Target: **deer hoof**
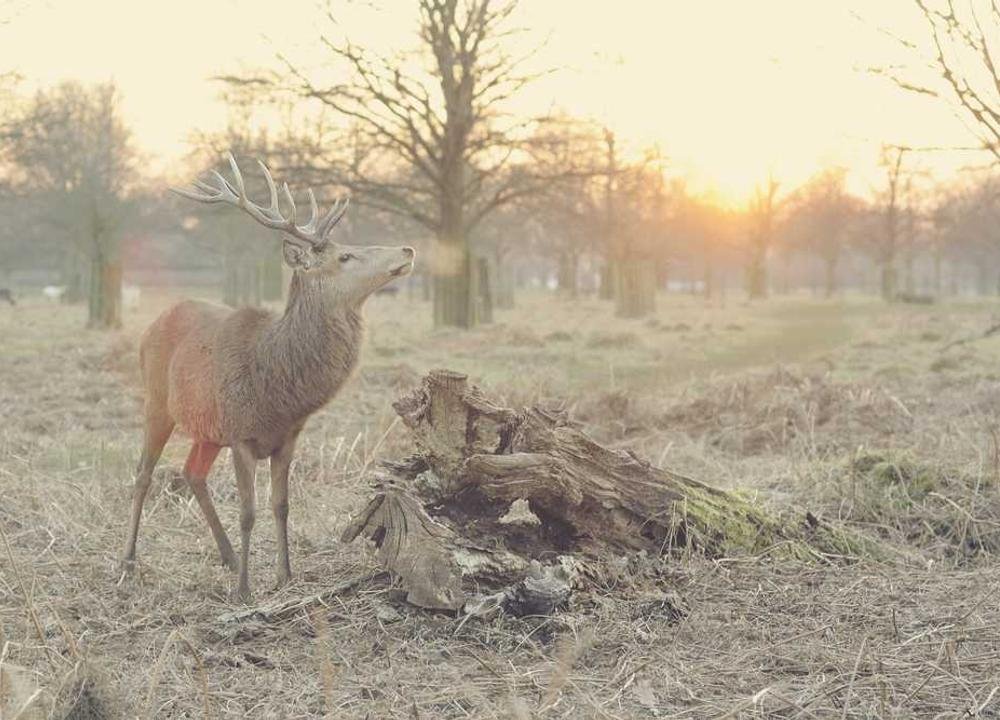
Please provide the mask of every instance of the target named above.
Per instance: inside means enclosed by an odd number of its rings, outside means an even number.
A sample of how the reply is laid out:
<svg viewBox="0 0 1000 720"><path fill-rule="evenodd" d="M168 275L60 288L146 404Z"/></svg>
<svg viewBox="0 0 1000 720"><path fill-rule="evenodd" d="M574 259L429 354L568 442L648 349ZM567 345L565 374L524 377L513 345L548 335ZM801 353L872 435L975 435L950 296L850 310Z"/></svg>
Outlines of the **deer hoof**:
<svg viewBox="0 0 1000 720"><path fill-rule="evenodd" d="M118 578L116 584L121 585L124 581L137 575L139 570L139 566L138 561L134 559L124 559L120 561L118 568Z"/></svg>

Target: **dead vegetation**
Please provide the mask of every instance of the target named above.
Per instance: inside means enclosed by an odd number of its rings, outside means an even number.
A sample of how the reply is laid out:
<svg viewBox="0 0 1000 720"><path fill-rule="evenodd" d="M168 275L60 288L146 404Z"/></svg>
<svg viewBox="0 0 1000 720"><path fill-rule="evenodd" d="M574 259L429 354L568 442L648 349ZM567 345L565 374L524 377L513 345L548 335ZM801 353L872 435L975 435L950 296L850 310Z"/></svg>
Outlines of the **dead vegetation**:
<svg viewBox="0 0 1000 720"><path fill-rule="evenodd" d="M731 321L668 306L659 325L689 324L692 330L658 333L637 324L618 331L571 314L538 322L531 310L502 316L503 327L423 341L404 335L387 300L373 319L373 346L418 348L420 352L369 358L337 403L309 424L294 470L291 533L296 580L278 592L261 585L251 607L233 606L228 596L234 580L220 567L193 498L168 483L184 449L170 445L147 506L147 551L136 579L122 580L116 570L138 445L138 396L129 374L135 327L116 337L65 333L80 321L27 302L0 318L0 524L11 550L0 547L0 702L5 717L20 703L22 717L371 718L890 717L990 718L1000 713L997 530L1000 525L1000 451L997 443L1000 345L988 337L947 351L961 360L930 374L942 344L988 325L988 308L895 308L891 316L873 315L835 347L778 368L753 343L773 345L770 310L732 320L745 330L709 333ZM404 458L420 449L391 405L433 367L458 365L503 407L556 407L609 451L633 454L736 495L769 517L821 520L893 551L880 558L856 553L849 560L802 558L764 547L605 552L597 562L578 553L587 580L550 616L488 614L479 617L423 611L406 602L403 583L381 572L377 557L337 539L370 498L370 476L380 461ZM232 481L218 473L211 483L224 524L237 523ZM633 347L586 347L600 333L631 332L642 341ZM254 563L274 554L269 525L255 537ZM530 519L504 499L501 515L531 534ZM677 374L709 352L719 353L702 374ZM552 566L556 553L542 546L533 560ZM755 359L748 367L732 367L734 354ZM563 375L552 370L553 352L562 358ZM545 382L523 376L535 365Z"/></svg>
<svg viewBox="0 0 1000 720"><path fill-rule="evenodd" d="M787 451L804 448L817 452L846 451L866 444L886 445L912 429L912 415L899 399L878 384L836 381L828 374L804 374L782 366L770 371L691 389L688 397L662 412L654 421L658 427L704 438L707 443L723 451L743 456Z"/></svg>

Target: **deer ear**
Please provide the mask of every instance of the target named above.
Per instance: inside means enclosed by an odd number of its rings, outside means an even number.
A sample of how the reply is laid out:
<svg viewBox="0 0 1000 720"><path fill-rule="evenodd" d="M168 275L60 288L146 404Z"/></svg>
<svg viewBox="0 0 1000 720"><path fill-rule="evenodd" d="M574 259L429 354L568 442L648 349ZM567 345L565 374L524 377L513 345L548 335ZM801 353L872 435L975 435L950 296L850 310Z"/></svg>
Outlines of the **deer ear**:
<svg viewBox="0 0 1000 720"><path fill-rule="evenodd" d="M283 245L283 256L286 263L289 267L295 270L308 270L314 265L315 257L311 249L295 244L286 241Z"/></svg>

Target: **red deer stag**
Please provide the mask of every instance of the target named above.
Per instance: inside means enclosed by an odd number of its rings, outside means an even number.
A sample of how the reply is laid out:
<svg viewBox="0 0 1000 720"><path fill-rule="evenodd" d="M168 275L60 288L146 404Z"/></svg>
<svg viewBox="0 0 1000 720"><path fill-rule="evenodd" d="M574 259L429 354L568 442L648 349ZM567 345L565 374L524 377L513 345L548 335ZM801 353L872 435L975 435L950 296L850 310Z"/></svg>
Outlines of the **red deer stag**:
<svg viewBox="0 0 1000 720"><path fill-rule="evenodd" d="M375 290L413 270L414 250L409 247L364 247L337 245L329 235L347 210L347 200L339 201L320 219L312 190L308 194L312 214L304 225L297 224L295 203L286 183L280 192L291 214L286 218L279 204L279 193L267 168L259 163L270 192L270 206L259 206L247 199L242 174L231 153L232 182L213 170L213 183L196 180L193 188L173 188L181 196L203 203L222 203L239 207L259 223L283 233L283 257L293 270L285 312L280 316L257 308L228 309L201 302L183 301L165 312L145 331L140 343L140 362L145 392L145 440L136 478L128 539L123 559L126 569L134 565L139 522L154 468L175 425L194 440L183 471L204 514L225 565L239 572L238 597L249 598L248 557L251 532L255 518L255 472L258 459L270 458L271 504L276 523L278 584L286 583L291 575L287 541L288 475L296 440L308 417L333 398L357 364L363 329L360 307ZM241 555L239 563L209 495L205 478L222 447L230 447L240 500Z"/></svg>

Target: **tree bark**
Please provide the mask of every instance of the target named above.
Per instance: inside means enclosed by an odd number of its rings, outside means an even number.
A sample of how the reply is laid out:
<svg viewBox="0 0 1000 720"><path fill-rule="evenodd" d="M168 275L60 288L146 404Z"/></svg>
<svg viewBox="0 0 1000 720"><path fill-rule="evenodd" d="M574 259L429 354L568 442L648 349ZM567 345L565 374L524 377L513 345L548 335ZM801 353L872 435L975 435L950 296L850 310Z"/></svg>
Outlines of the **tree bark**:
<svg viewBox="0 0 1000 720"><path fill-rule="evenodd" d="M577 298L579 294L578 279L578 255L574 252L570 250L565 250L559 255L558 278L559 291L571 298Z"/></svg>
<svg viewBox="0 0 1000 720"><path fill-rule="evenodd" d="M495 281L496 293L495 301L497 309L509 310L515 308L515 276L514 269L509 261L499 257L496 264L496 283Z"/></svg>
<svg viewBox="0 0 1000 720"><path fill-rule="evenodd" d="M120 261L109 259L103 252L98 252L92 260L91 267L90 286L88 310L88 327L95 329L116 329L121 327L122 267Z"/></svg>
<svg viewBox="0 0 1000 720"><path fill-rule="evenodd" d="M828 256L824 260L824 294L827 299L832 298L836 293L838 289L837 284L837 275L838 263L837 258Z"/></svg>
<svg viewBox="0 0 1000 720"><path fill-rule="evenodd" d="M650 261L639 259L626 259L617 261L615 265L616 279L615 284L616 316L624 318L640 318L655 312L656 281L655 270Z"/></svg>
<svg viewBox="0 0 1000 720"><path fill-rule="evenodd" d="M940 250L936 249L933 260L933 280L934 292L939 298L943 293L943 272L942 268L943 262L942 256Z"/></svg>
<svg viewBox="0 0 1000 720"><path fill-rule="evenodd" d="M376 541L380 563L400 577L411 601L424 607L456 610L467 605L472 587L501 591L505 602L527 595L551 606L574 582L557 568L533 573L529 569L558 556L561 569L573 564L573 553L584 556L593 568L608 556L640 551L653 555L675 552L699 552L714 558L766 551L807 560L829 553L838 557L877 554L877 545L807 514L797 521L773 515L744 497L655 466L631 452L604 448L578 429L563 413L535 406L512 410L468 383L464 374L443 370L427 375L420 387L393 403L418 452L402 463L385 463L390 472L376 474L377 494L353 519L342 536L346 542L363 535Z"/></svg>
<svg viewBox="0 0 1000 720"><path fill-rule="evenodd" d="M75 304L83 301L88 283L88 272L85 263L81 263L81 257L76 251L66 255L60 274L61 284L66 288L59 300L65 304Z"/></svg>
<svg viewBox="0 0 1000 720"><path fill-rule="evenodd" d="M477 287L477 312L476 323L488 324L493 322L494 299L493 284L490 269L490 264L488 258L480 257L476 259Z"/></svg>
<svg viewBox="0 0 1000 720"><path fill-rule="evenodd" d="M614 300L616 296L616 290L615 286L616 280L615 263L609 259L601 266L599 282L598 297L603 300Z"/></svg>
<svg viewBox="0 0 1000 720"><path fill-rule="evenodd" d="M747 276L747 293L750 300L764 299L768 296L767 286L766 251L760 248L754 247L746 270Z"/></svg>
<svg viewBox="0 0 1000 720"><path fill-rule="evenodd" d="M880 268L880 289L881 297L888 302L894 301L898 293L897 273L894 261L890 260L884 260Z"/></svg>
<svg viewBox="0 0 1000 720"><path fill-rule="evenodd" d="M715 273L711 259L705 259L703 266L703 292L705 300L709 302L713 299L716 293L715 280Z"/></svg>
<svg viewBox="0 0 1000 720"><path fill-rule="evenodd" d="M445 192L442 205L442 225L438 237L433 264L434 272L434 323L436 327L455 327L467 329L475 326L477 322L477 296L478 276L465 233L460 196L452 197L455 193Z"/></svg>
<svg viewBox="0 0 1000 720"><path fill-rule="evenodd" d="M474 297L472 293L472 277L471 259L467 250L463 245L449 249L449 254L458 266L447 273L438 272L434 277L433 291L434 301L434 323L436 327L453 327L469 329L475 325Z"/></svg>

